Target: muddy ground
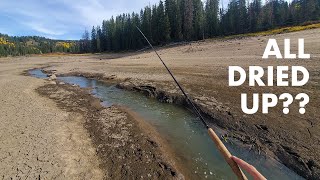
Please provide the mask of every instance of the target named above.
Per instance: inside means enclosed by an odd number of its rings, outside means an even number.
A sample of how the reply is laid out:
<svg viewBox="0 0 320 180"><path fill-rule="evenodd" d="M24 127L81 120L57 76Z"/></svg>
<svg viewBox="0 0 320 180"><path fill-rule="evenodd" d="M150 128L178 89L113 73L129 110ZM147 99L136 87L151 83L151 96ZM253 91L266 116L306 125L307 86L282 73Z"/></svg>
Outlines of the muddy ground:
<svg viewBox="0 0 320 180"><path fill-rule="evenodd" d="M30 66L26 64L6 64L6 61L1 61L0 76L0 102L1 102L0 115L0 178L5 180L10 179L103 179L104 173L100 167L100 162L88 133L83 127L83 117L76 113L69 113L57 107L55 103L46 97L42 97L34 90L47 84L45 81L34 78L21 75L25 68L31 68L34 64Z"/></svg>
<svg viewBox="0 0 320 180"><path fill-rule="evenodd" d="M318 179L320 175L320 128L319 123L320 117L319 113L320 81L320 29L311 30L271 36L234 39L209 40L202 42L191 43L186 45L168 48L162 48L159 52L178 79L197 104L208 117L208 122L219 126L229 131L229 136L242 140L245 144L250 144L258 151L277 158L300 175L309 179ZM76 56L65 56L45 57L47 56L7 58L0 60L1 64L0 71L2 76L11 77L14 71L16 78L23 82L22 77L18 76L17 72L30 68L50 66L46 70L57 70L58 75L75 74L88 76L119 83L119 87L141 91L149 95L154 96L163 101L181 104L183 100L180 93L153 52L143 52L118 55L111 54ZM246 85L239 87L228 87L228 67L232 65L237 65L247 68L252 65L264 66L299 65L306 67L310 73L310 81L306 86L298 88L292 87L283 88L277 87L250 87ZM288 92L294 95L303 92L310 95L310 102L307 107L307 112L304 116L298 113L298 103L292 104L290 115L283 115L281 104L275 108L267 115L258 114L252 115L246 115L241 111L240 96L242 92L253 93L266 93L271 92L277 94ZM305 38L305 52L311 54L311 60L262 60L263 53L269 38L276 38L279 42L280 49L283 50L283 39L288 38L292 40L292 49L296 54L298 47L298 38ZM13 97L20 92L15 92L2 98ZM10 84L14 85L17 80L11 80ZM3 109L4 113L11 109ZM1 83L5 79L1 77ZM27 87L19 87L23 90ZM13 100L13 104L18 103ZM17 109L16 114L20 114Z"/></svg>
<svg viewBox="0 0 320 180"><path fill-rule="evenodd" d="M17 61L12 64L12 60L2 59L0 71L0 81L1 87L0 98L1 102L0 117L0 179L124 179L128 178L135 179L185 179L179 170L170 151L155 130L147 124L137 115L129 110L122 107L115 107L105 108L101 105L99 100L91 96L88 89L82 89L68 85L59 85L54 81L43 80L30 77L26 70L36 66L43 66L44 64Z"/></svg>
<svg viewBox="0 0 320 180"><path fill-rule="evenodd" d="M173 167L174 163L173 158L167 153L162 153L167 151L156 136L150 136L150 127L146 128L140 128L148 125L139 124L143 121L138 121L134 114L127 110L120 107L113 106L109 108L103 107L99 99L93 97L88 91L68 85L48 85L39 87L36 91L44 97L48 97L56 102L59 108L63 109L71 113L77 113L84 117L84 126L88 131L89 135L93 142L96 149L97 154L101 161L101 168L104 170L106 179L125 179L129 177L133 179L183 179L183 176Z"/></svg>

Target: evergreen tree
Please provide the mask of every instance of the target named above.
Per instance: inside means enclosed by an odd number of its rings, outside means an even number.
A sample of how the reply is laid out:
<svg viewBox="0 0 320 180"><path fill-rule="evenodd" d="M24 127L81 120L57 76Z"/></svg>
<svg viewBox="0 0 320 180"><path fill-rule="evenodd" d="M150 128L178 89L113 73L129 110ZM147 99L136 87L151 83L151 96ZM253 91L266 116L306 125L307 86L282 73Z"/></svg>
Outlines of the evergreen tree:
<svg viewBox="0 0 320 180"><path fill-rule="evenodd" d="M142 28L142 24L140 20L142 18L137 14L133 13L132 16L132 22L131 33L132 41L132 45L131 49L135 49L136 50L142 48L143 46L144 38L143 40L139 31L138 31L136 27L140 28L141 30ZM142 14L143 14L143 12L139 13Z"/></svg>
<svg viewBox="0 0 320 180"><path fill-rule="evenodd" d="M153 43L152 32L152 24L151 26L152 18L152 12L150 7L148 6L146 7L145 8L145 9L143 13L143 15L141 19L142 19L142 23L141 28L144 33L151 43L152 41ZM146 41L144 44L147 45Z"/></svg>
<svg viewBox="0 0 320 180"><path fill-rule="evenodd" d="M193 32L194 31L193 28L193 12L194 8L193 4L193 0L184 0L184 8L183 10L184 14L183 29L183 33L184 39L188 40L192 40Z"/></svg>
<svg viewBox="0 0 320 180"><path fill-rule="evenodd" d="M91 33L91 51L92 53L96 53L97 51L97 41L96 30L94 26L93 27Z"/></svg>
<svg viewBox="0 0 320 180"><path fill-rule="evenodd" d="M170 38L176 41L181 39L181 25L180 12L178 4L176 0L166 0L165 3L165 9L166 15L168 18L168 19L170 26Z"/></svg>
<svg viewBox="0 0 320 180"><path fill-rule="evenodd" d="M261 12L261 6L262 8L261 0L255 0L251 3L250 4L248 9L249 21L248 19L249 23L249 26L250 32L254 32L258 30L259 28L258 29L258 24L259 16Z"/></svg>
<svg viewBox="0 0 320 180"><path fill-rule="evenodd" d="M219 1L217 0L207 0L205 8L205 14L206 32L206 37L212 38L213 37L218 35L219 34L218 29L218 17L219 5Z"/></svg>
<svg viewBox="0 0 320 180"><path fill-rule="evenodd" d="M152 8L152 18L151 22L152 30L152 35L153 43L156 45L160 44L159 43L159 31L158 24L159 26L158 22L159 23L157 10L157 6L155 5L153 5Z"/></svg>
<svg viewBox="0 0 320 180"><path fill-rule="evenodd" d="M102 40L102 31L100 26L97 26L96 29L96 42L97 46L96 44L97 48L97 52L102 52L102 46L101 48Z"/></svg>
<svg viewBox="0 0 320 180"><path fill-rule="evenodd" d="M170 25L168 15L166 12L165 14L163 2L160 0L159 7L158 5L157 11L158 29L159 42L161 43L165 43L169 41L170 39Z"/></svg>
<svg viewBox="0 0 320 180"><path fill-rule="evenodd" d="M101 42L101 50L104 52L108 50L107 46L108 42L108 21L104 20L103 20L102 24L101 37L100 36Z"/></svg>
<svg viewBox="0 0 320 180"><path fill-rule="evenodd" d="M193 39L197 40L202 39L204 39L204 13L203 4L201 0L193 0L194 8L194 17L193 21L194 37Z"/></svg>
<svg viewBox="0 0 320 180"><path fill-rule="evenodd" d="M239 21L237 25L237 29L236 32L240 34L248 32L248 17L246 4L246 0L239 0L238 3L238 9Z"/></svg>
<svg viewBox="0 0 320 180"><path fill-rule="evenodd" d="M108 22L108 29L107 44L107 50L110 51L115 51L115 36L116 32L115 34L116 28L115 21L113 17L113 15L110 20Z"/></svg>
<svg viewBox="0 0 320 180"><path fill-rule="evenodd" d="M180 1L182 0L177 0L176 4L176 8L175 21L176 27L175 25L176 29L174 31L174 39L178 41L183 40L182 27L182 22L183 24L182 18L183 20L183 14L181 10L183 8L181 8L182 6Z"/></svg>

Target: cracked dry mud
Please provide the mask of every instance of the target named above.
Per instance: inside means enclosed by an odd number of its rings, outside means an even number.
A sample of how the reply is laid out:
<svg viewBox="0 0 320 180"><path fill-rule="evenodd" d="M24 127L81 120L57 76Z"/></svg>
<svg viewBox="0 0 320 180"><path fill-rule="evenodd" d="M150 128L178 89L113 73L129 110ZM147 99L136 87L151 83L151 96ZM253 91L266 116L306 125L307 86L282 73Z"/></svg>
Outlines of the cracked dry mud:
<svg viewBox="0 0 320 180"><path fill-rule="evenodd" d="M83 121L82 117L75 113L68 113L58 108L53 102L48 99L41 97L35 92L35 88L44 85L43 81L19 75L15 73L4 73L1 70L0 75L0 99L1 103L0 114L0 179L102 179L104 174L99 167L99 160L97 157L88 134L83 127Z"/></svg>

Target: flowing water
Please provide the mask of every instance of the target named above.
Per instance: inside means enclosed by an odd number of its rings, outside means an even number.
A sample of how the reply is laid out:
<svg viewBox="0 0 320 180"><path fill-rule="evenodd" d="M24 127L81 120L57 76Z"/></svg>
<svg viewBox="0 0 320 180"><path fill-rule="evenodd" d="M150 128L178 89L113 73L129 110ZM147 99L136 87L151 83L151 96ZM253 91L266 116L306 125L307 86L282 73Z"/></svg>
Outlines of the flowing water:
<svg viewBox="0 0 320 180"><path fill-rule="evenodd" d="M93 88L92 93L95 96L103 100L104 106L110 106L114 104L125 106L142 116L148 123L152 124L155 128L169 144L173 151L179 164L183 164L188 169L192 179L236 179L232 172L224 160L215 147L214 143L210 139L205 128L199 119L195 117L192 113L185 109L171 104L160 103L154 99L150 99L139 93L118 89L114 85L87 78L70 76L71 77L60 77L57 79L69 84L76 84L83 88ZM269 179L277 179L286 180L303 179L285 166L275 160L250 152L248 148L229 143L225 144L233 154L244 159L253 165L263 174ZM29 72L33 77L43 78L48 77L40 71L42 70L33 70ZM217 127L215 130L222 132Z"/></svg>

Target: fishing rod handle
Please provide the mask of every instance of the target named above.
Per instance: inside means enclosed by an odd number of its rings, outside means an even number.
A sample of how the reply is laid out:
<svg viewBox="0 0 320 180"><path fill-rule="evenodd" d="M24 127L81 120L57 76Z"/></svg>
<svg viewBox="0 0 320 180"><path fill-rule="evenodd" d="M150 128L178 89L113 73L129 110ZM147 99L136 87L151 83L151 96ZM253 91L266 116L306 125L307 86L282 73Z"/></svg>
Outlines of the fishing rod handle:
<svg viewBox="0 0 320 180"><path fill-rule="evenodd" d="M238 178L240 180L248 180L244 173L242 171L236 163L236 162L233 161L231 157L233 156L231 154L220 139L217 135L213 130L214 129L210 128L208 129L208 133L211 138L214 142L225 159L227 163L228 163L232 170Z"/></svg>

